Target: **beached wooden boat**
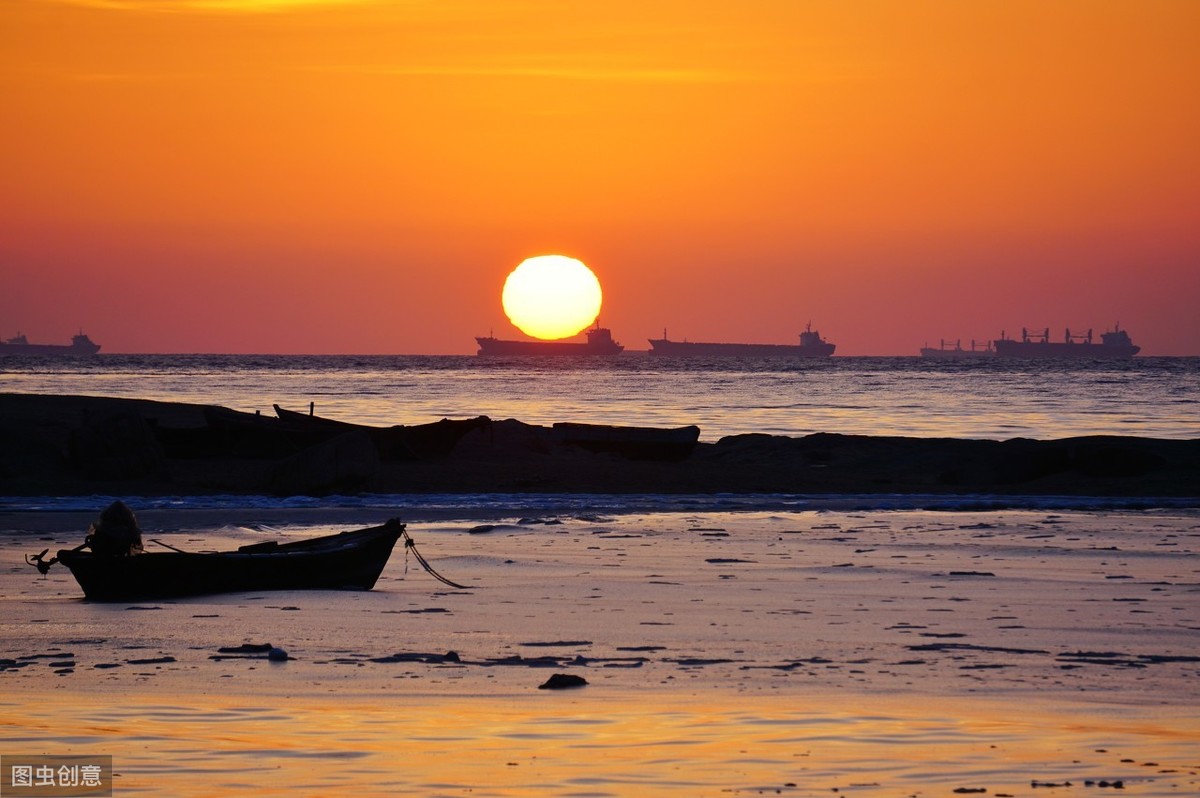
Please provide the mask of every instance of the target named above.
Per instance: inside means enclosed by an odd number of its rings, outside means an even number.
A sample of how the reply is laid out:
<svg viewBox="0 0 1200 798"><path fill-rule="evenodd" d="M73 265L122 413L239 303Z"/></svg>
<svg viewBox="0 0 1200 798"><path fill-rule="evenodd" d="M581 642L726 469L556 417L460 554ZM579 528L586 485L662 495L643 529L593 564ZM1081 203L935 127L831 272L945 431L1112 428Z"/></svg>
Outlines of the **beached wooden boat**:
<svg viewBox="0 0 1200 798"><path fill-rule="evenodd" d="M126 601L245 591L326 589L371 590L382 572L399 537L409 540L403 523L393 519L379 526L288 543L266 542L248 545L231 552L195 553L176 551L143 553L124 557L101 556L82 549L59 551L56 558L72 572L88 599L99 601Z"/></svg>
<svg viewBox="0 0 1200 798"><path fill-rule="evenodd" d="M698 442L700 431L699 426L691 425L675 428L657 428L605 425L565 422L553 424L553 433L559 442L594 452L611 452L635 460L680 460L689 457Z"/></svg>
<svg viewBox="0 0 1200 798"><path fill-rule="evenodd" d="M468 419L447 419L416 425L396 425L389 427L373 427L289 410L275 404L274 409L280 421L297 430L331 436L361 429L369 433L382 459L389 460L429 460L447 456L465 435L475 429L487 428L491 421L486 415Z"/></svg>

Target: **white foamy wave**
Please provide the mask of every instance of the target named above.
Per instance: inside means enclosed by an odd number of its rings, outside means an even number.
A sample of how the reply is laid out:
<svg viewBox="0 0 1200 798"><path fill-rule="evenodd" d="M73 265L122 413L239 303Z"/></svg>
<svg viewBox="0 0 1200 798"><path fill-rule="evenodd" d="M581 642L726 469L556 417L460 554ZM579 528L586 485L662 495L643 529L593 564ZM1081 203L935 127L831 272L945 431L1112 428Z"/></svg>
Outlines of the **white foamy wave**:
<svg viewBox="0 0 1200 798"><path fill-rule="evenodd" d="M54 497L6 497L0 500L0 512L93 512L118 498L141 510L230 510L314 510L376 510L413 519L434 515L442 517L459 513L466 517L542 514L617 514L659 512L745 512L866 511L918 510L939 511L992 511L1012 509L1097 511L1107 510L1183 509L1200 507L1200 497L1115 497L967 494L963 495L897 494L525 494L492 493L486 494L372 494L311 497L279 497L252 495L165 496L139 497L98 495Z"/></svg>

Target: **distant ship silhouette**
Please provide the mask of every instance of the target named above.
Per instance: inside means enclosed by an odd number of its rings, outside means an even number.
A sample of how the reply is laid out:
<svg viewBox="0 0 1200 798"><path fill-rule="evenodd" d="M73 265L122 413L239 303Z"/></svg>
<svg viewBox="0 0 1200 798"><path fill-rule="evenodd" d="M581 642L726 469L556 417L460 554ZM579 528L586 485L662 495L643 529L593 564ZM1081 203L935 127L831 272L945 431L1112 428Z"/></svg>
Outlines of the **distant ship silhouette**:
<svg viewBox="0 0 1200 798"><path fill-rule="evenodd" d="M964 349L961 344L961 340L956 340L953 346L948 346L949 341L941 340L938 348L926 347L920 349L921 356L926 358L943 359L961 359L985 357L993 357L997 354L991 342L978 343L972 339L969 349Z"/></svg>
<svg viewBox="0 0 1200 798"><path fill-rule="evenodd" d="M573 341L503 340L491 336L485 337L475 337L479 347L477 354L481 356L530 356L553 355L561 356L600 355L616 355L624 350L624 346L614 341L610 330L599 326L598 321L596 326L588 329L585 342Z"/></svg>
<svg viewBox="0 0 1200 798"><path fill-rule="evenodd" d="M1074 334L1067 328L1062 342L1050 342L1050 328L1046 328L1040 333L1031 333L1027 328L1023 328L1021 340L1009 339L1003 330L1000 339L980 344L972 340L970 349L963 349L959 340L951 347L944 339L938 348L924 346L920 351L921 357L948 359L990 357L1002 357L1031 359L1050 358L1091 359L1130 359L1142 349L1133 343L1126 331L1120 329L1118 324L1113 331L1101 333L1101 343L1094 342L1092 329L1083 334Z"/></svg>
<svg viewBox="0 0 1200 798"><path fill-rule="evenodd" d="M745 356L828 357L833 355L836 345L822 340L819 333L812 330L810 322L799 335L800 341L799 345L751 343L714 343L679 341L667 340L665 329L662 339L649 339L654 354L673 356Z"/></svg>
<svg viewBox="0 0 1200 798"><path fill-rule="evenodd" d="M72 343L68 345L38 344L29 343L25 335L20 333L16 336L0 343L0 355L90 355L98 353L101 347L90 340L88 336L81 332L72 337Z"/></svg>
<svg viewBox="0 0 1200 798"><path fill-rule="evenodd" d="M1113 331L1101 333L1101 343L1094 343L1091 329L1085 334L1073 334L1067 328L1063 342L1051 342L1049 327L1040 334L1030 335L1028 330L1023 328L1021 341L1008 339L1002 331L1001 338L993 342L997 357L1029 358L1118 359L1131 358L1140 351L1140 347L1134 344L1126 331L1120 329L1118 324Z"/></svg>

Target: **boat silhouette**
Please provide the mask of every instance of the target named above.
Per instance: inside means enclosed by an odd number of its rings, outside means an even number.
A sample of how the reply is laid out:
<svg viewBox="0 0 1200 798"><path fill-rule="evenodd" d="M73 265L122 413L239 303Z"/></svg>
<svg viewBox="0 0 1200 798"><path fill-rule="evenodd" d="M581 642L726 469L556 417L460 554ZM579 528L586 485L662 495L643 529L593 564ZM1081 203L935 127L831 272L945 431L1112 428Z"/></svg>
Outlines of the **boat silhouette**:
<svg viewBox="0 0 1200 798"><path fill-rule="evenodd" d="M19 333L15 336L0 343L0 355L90 355L98 353L101 347L90 340L88 336L81 332L72 337L72 343L68 345L40 344L30 343L24 334Z"/></svg>
<svg viewBox="0 0 1200 798"><path fill-rule="evenodd" d="M493 337L475 337L479 347L477 354L481 356L538 356L542 355L569 356L592 355L616 355L624 350L624 346L614 341L610 329L601 327L598 324L587 331L586 340L582 342L576 341L504 340Z"/></svg>
<svg viewBox="0 0 1200 798"><path fill-rule="evenodd" d="M1118 323L1113 330L1101 334L1101 343L1093 342L1093 333L1090 329L1084 334L1074 334L1067 328L1063 342L1050 342L1050 331L1048 327L1041 333L1030 334L1028 328L1023 328L1021 341L1008 339L1004 331L994 343L996 354L1001 357L1026 358L1116 359L1132 358L1142 348L1134 344L1126 331L1120 329Z"/></svg>
<svg viewBox="0 0 1200 798"><path fill-rule="evenodd" d="M953 346L947 345L951 342L942 339L937 348L927 346L920 348L920 355L925 358L942 359L964 359L986 357L994 357L996 352L991 341L979 342L971 340L969 349L963 348L960 340L953 341Z"/></svg>

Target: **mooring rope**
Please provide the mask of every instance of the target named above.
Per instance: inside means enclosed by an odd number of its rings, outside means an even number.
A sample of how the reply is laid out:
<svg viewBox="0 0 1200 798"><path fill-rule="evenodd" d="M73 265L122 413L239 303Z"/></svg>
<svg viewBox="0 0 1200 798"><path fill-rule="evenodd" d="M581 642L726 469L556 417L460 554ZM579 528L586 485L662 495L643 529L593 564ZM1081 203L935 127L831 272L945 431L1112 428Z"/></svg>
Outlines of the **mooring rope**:
<svg viewBox="0 0 1200 798"><path fill-rule="evenodd" d="M425 571L439 581L451 587L458 589L469 589L467 586L459 584L450 580L437 572L420 553L417 549L415 542L405 530L403 536L405 540L406 557L409 550L412 552L415 558Z"/></svg>

